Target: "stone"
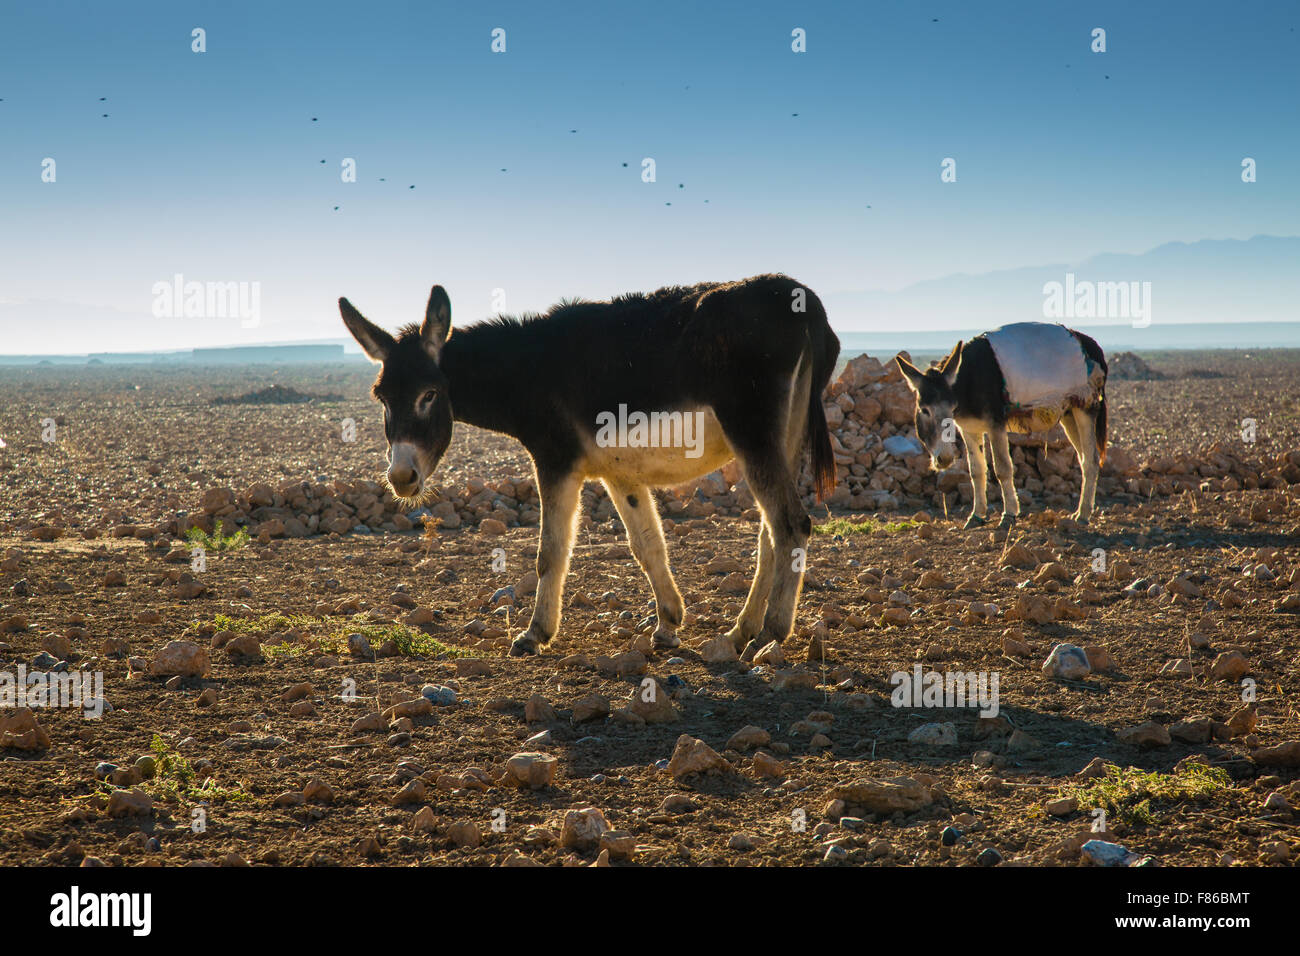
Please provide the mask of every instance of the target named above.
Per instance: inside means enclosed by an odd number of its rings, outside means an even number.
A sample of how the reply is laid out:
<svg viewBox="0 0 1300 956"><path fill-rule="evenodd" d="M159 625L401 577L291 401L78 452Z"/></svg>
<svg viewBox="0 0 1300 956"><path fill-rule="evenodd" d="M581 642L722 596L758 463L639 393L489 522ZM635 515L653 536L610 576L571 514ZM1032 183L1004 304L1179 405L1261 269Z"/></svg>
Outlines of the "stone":
<svg viewBox="0 0 1300 956"><path fill-rule="evenodd" d="M9 749L28 751L49 750L52 741L45 729L40 726L32 709L28 707L10 708L0 709L0 750Z"/></svg>
<svg viewBox="0 0 1300 956"><path fill-rule="evenodd" d="M1144 749L1169 746L1171 742L1171 736L1169 731L1165 726L1154 721L1147 721L1143 723L1117 731L1116 736L1121 742Z"/></svg>
<svg viewBox="0 0 1300 956"><path fill-rule="evenodd" d="M1068 816L1073 813L1078 809L1078 802L1076 797L1063 797L1048 802L1045 806L1046 811L1050 816L1063 817Z"/></svg>
<svg viewBox="0 0 1300 956"><path fill-rule="evenodd" d="M139 815L149 815L153 813L154 802L152 797L137 788L130 790L115 790L110 794L106 812L109 817L119 817Z"/></svg>
<svg viewBox="0 0 1300 956"><path fill-rule="evenodd" d="M575 723L579 723L608 717L610 713L610 705L608 699L599 694L590 694L577 701L573 706L573 713L572 718Z"/></svg>
<svg viewBox="0 0 1300 956"><path fill-rule="evenodd" d="M248 633L238 635L226 643L223 649L228 658L235 659L241 658L252 659L261 658L261 644L256 636Z"/></svg>
<svg viewBox="0 0 1300 956"><path fill-rule="evenodd" d="M461 678L479 676L490 676L491 670L489 662L480 658L460 658L455 661L456 677Z"/></svg>
<svg viewBox="0 0 1300 956"><path fill-rule="evenodd" d="M1085 645L1084 650L1087 662L1092 672L1111 672L1115 670L1115 664L1108 650L1100 645Z"/></svg>
<svg viewBox="0 0 1300 956"><path fill-rule="evenodd" d="M1234 651L1228 651L1217 656L1210 667L1210 675L1212 679L1219 681L1235 682L1240 680L1250 669L1248 663L1241 653Z"/></svg>
<svg viewBox="0 0 1300 956"><path fill-rule="evenodd" d="M1169 727L1170 737L1184 743L1195 745L1208 743L1212 737L1213 729L1213 721L1208 717L1197 717L1178 721Z"/></svg>
<svg viewBox="0 0 1300 956"><path fill-rule="evenodd" d="M553 785L558 762L555 757L539 752L526 752L513 755L506 762L503 784L534 789L541 789Z"/></svg>
<svg viewBox="0 0 1300 956"><path fill-rule="evenodd" d="M706 641L698 648L702 659L707 663L726 663L738 661L739 655L732 641L724 636L719 636Z"/></svg>
<svg viewBox="0 0 1300 956"><path fill-rule="evenodd" d="M755 752L752 763L754 772L757 776L776 779L785 778L785 765L778 759L765 751Z"/></svg>
<svg viewBox="0 0 1300 956"><path fill-rule="evenodd" d="M598 847L602 835L610 829L607 821L602 811L596 808L589 807L583 809L567 811L564 817L560 838L560 847L577 849L584 852Z"/></svg>
<svg viewBox="0 0 1300 956"><path fill-rule="evenodd" d="M733 770L732 766L706 743L688 735L681 735L678 739L667 769L674 778L679 780L691 774L725 773Z"/></svg>
<svg viewBox="0 0 1300 956"><path fill-rule="evenodd" d="M753 748L767 746L771 741L771 735L767 730L753 725L747 725L734 733L725 745L724 750L746 751Z"/></svg>
<svg viewBox="0 0 1300 956"><path fill-rule="evenodd" d="M347 636L347 644L349 652L353 658L365 661L374 661L375 653L366 635L359 633L352 633Z"/></svg>
<svg viewBox="0 0 1300 956"><path fill-rule="evenodd" d="M416 832L421 833L428 833L433 832L436 828L436 821L434 813L430 807L424 806L416 813L411 822L412 829Z"/></svg>
<svg viewBox="0 0 1300 956"><path fill-rule="evenodd" d="M1293 768L1300 767L1300 738L1283 742L1275 746L1256 749L1250 755L1251 760L1260 766Z"/></svg>
<svg viewBox="0 0 1300 956"><path fill-rule="evenodd" d="M365 715L354 721L349 730L350 735L358 735L364 733L383 731L387 729L388 723L381 714L375 712Z"/></svg>
<svg viewBox="0 0 1300 956"><path fill-rule="evenodd" d="M647 677L632 692L626 709L647 723L669 723L679 719L679 715L668 693L664 691L655 679Z"/></svg>
<svg viewBox="0 0 1300 956"><path fill-rule="evenodd" d="M529 723L549 723L558 720L558 714L555 708L540 694L533 694L525 704L525 720Z"/></svg>
<svg viewBox="0 0 1300 956"><path fill-rule="evenodd" d="M618 830L606 830L600 834L599 843L600 851L609 853L609 858L617 860L629 860L634 857L636 844L633 837L629 832Z"/></svg>
<svg viewBox="0 0 1300 956"><path fill-rule="evenodd" d="M459 848L476 848L482 843L482 833L477 825L469 821L457 821L447 828L446 835L452 844Z"/></svg>
<svg viewBox="0 0 1300 956"><path fill-rule="evenodd" d="M302 792L305 801L332 804L335 799L335 792L329 785L318 779L314 778L307 783Z"/></svg>
<svg viewBox="0 0 1300 956"><path fill-rule="evenodd" d="M954 746L958 742L955 724L951 722L929 723L920 725L910 732L908 736L908 742L922 746L933 747Z"/></svg>
<svg viewBox="0 0 1300 956"><path fill-rule="evenodd" d="M159 676L202 677L209 673L210 662L207 650L199 645L189 641L173 640L160 649L149 664L150 675Z"/></svg>
<svg viewBox="0 0 1300 956"><path fill-rule="evenodd" d="M383 717L390 722L402 718L413 718L433 714L434 706L432 702L424 696L394 704L383 712Z"/></svg>
<svg viewBox="0 0 1300 956"><path fill-rule="evenodd" d="M1072 680L1082 680L1092 672L1088 656L1084 649L1075 645L1062 643L1055 646L1042 666L1041 670L1045 677Z"/></svg>
<svg viewBox="0 0 1300 956"><path fill-rule="evenodd" d="M421 779L418 778L411 780L392 797L392 805L398 806L425 802L427 794L427 787Z"/></svg>
<svg viewBox="0 0 1300 956"><path fill-rule="evenodd" d="M928 788L909 776L882 779L860 778L834 786L831 791L832 798L843 800L848 805L860 808L866 812L890 815L896 812L912 812L932 803L933 799Z"/></svg>
<svg viewBox="0 0 1300 956"><path fill-rule="evenodd" d="M1129 866L1136 862L1139 858L1137 854L1131 852L1121 845L1106 841L1093 839L1084 843L1080 850L1082 858L1094 865L1106 867Z"/></svg>

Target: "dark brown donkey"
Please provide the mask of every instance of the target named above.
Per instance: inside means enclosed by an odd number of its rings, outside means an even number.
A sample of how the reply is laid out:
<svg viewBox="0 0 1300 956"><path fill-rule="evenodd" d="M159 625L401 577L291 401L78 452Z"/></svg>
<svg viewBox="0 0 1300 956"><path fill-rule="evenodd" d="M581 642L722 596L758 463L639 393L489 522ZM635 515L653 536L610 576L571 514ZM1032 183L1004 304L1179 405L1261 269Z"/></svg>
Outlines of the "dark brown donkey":
<svg viewBox="0 0 1300 956"><path fill-rule="evenodd" d="M539 581L532 622L512 643L511 655L536 654L558 631L581 485L588 477L602 480L628 532L630 548L654 590L657 611L656 648L674 648L685 607L668 566L666 547L651 488L672 485L713 471L732 458L737 459L762 512L757 569L744 608L727 637L750 655L767 641L782 641L792 629L812 523L796 491L804 443L808 443L819 498L834 487L835 466L821 399L840 349L816 294L784 275L765 275L735 282L669 288L597 302L563 302L541 316L499 317L451 332L449 297L440 285L433 288L422 325L404 327L395 337L366 320L345 298L338 303L346 326L372 360L383 365L371 393L382 403L389 450L388 481L399 498L421 499L450 440L454 420L514 436L533 460L541 501L541 533L536 565Z"/></svg>

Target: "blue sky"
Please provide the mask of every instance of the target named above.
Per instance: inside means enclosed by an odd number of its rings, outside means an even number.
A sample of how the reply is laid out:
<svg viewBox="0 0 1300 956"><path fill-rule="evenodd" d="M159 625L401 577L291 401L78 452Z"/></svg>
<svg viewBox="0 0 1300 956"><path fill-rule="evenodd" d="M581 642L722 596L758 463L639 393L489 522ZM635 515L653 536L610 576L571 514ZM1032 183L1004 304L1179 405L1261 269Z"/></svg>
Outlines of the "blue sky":
<svg viewBox="0 0 1300 956"><path fill-rule="evenodd" d="M340 336L335 299L342 294L386 325L418 319L430 283L445 284L460 323L489 315L498 288L509 312L543 308L557 299L784 270L823 294L900 288L925 279L1148 250L1166 242L1300 234L1300 36L1297 4L1157 3L596 3L534 4L6 3L0 46L0 352L121 350ZM232 319L154 318L152 287L179 272L188 280L260 282L262 322L248 330ZM872 329L879 316L831 314L838 329ZM1242 157L1257 159L1258 183L1240 182ZM1107 53L1090 52L1092 28L1107 29ZM191 28L207 30L207 53L191 53ZM344 157L357 160L358 183L339 181ZM957 183L939 181L944 157L957 159ZM642 158L656 159L657 183L641 182ZM807 30L807 53L791 52L793 28ZM491 30L506 29L506 53L491 53ZM40 181L44 157L56 159L57 183ZM952 316L935 316L933 328L954 328Z"/></svg>

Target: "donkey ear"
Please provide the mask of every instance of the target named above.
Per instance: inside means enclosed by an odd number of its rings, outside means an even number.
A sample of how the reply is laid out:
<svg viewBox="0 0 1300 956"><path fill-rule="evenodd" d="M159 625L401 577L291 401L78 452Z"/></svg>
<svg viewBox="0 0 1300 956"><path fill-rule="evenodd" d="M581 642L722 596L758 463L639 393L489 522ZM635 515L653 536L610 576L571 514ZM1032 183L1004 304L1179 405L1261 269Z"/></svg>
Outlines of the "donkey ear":
<svg viewBox="0 0 1300 956"><path fill-rule="evenodd" d="M440 285L434 285L426 309L426 316L419 330L424 348L435 361L439 358L442 347L450 335L451 319L451 304L445 289Z"/></svg>
<svg viewBox="0 0 1300 956"><path fill-rule="evenodd" d="M384 363L396 342L390 334L367 320L356 310L346 298L339 298L339 306L345 325L370 359L377 363Z"/></svg>
<svg viewBox="0 0 1300 956"><path fill-rule="evenodd" d="M949 387L952 387L955 383L958 371L960 366L963 342L959 341L951 352L943 362L940 369Z"/></svg>
<svg viewBox="0 0 1300 956"><path fill-rule="evenodd" d="M901 354L895 356L895 360L904 376L904 380L914 393L919 392L920 383L924 378L924 374Z"/></svg>

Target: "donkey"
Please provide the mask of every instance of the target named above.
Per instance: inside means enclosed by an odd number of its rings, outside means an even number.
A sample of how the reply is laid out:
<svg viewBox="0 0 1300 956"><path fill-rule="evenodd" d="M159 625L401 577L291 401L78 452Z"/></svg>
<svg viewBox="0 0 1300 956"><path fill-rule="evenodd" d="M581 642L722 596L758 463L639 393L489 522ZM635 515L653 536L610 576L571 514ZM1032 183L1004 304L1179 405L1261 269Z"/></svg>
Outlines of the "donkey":
<svg viewBox="0 0 1300 956"><path fill-rule="evenodd" d="M987 473L983 441L987 435L1004 504L1000 528L1012 528L1020 513L1007 431L1030 432L1047 431L1059 420L1079 460L1083 478L1079 503L1073 518L1085 525L1093 513L1099 467L1106 461L1107 411L1104 388L1108 371L1104 353L1093 338L1065 327L1040 323L1018 323L961 343L940 363L923 372L900 354L895 359L916 399L914 421L917 436L929 451L934 471L949 467L957 455L956 432L961 434L973 487L973 509L965 524L966 529L985 524ZM1034 389L1047 398L1038 404L1016 397Z"/></svg>
<svg viewBox="0 0 1300 956"><path fill-rule="evenodd" d="M530 624L512 641L511 656L536 655L557 633L582 483L588 478L602 480L626 529L632 553L650 582L656 605L655 648L675 648L685 606L669 569L665 541L651 488L672 485L703 475L736 458L762 512L757 567L743 610L726 636L749 657L768 641L781 641L791 633L811 523L796 489L804 445L808 444L818 500L835 486L835 464L821 398L839 354L839 343L815 294L785 275L764 275L729 283L708 283L626 295L607 301L563 301L543 315L500 316L452 332L450 298L440 285L433 286L422 325L403 327L396 337L370 323L345 298L338 301L344 322L369 358L382 366L371 393L383 406L388 452L387 478L395 496L419 502L431 492L431 477L449 444L454 420L509 435L521 442L532 460L541 502L537 597ZM684 416L691 416L698 441L687 442Z"/></svg>

